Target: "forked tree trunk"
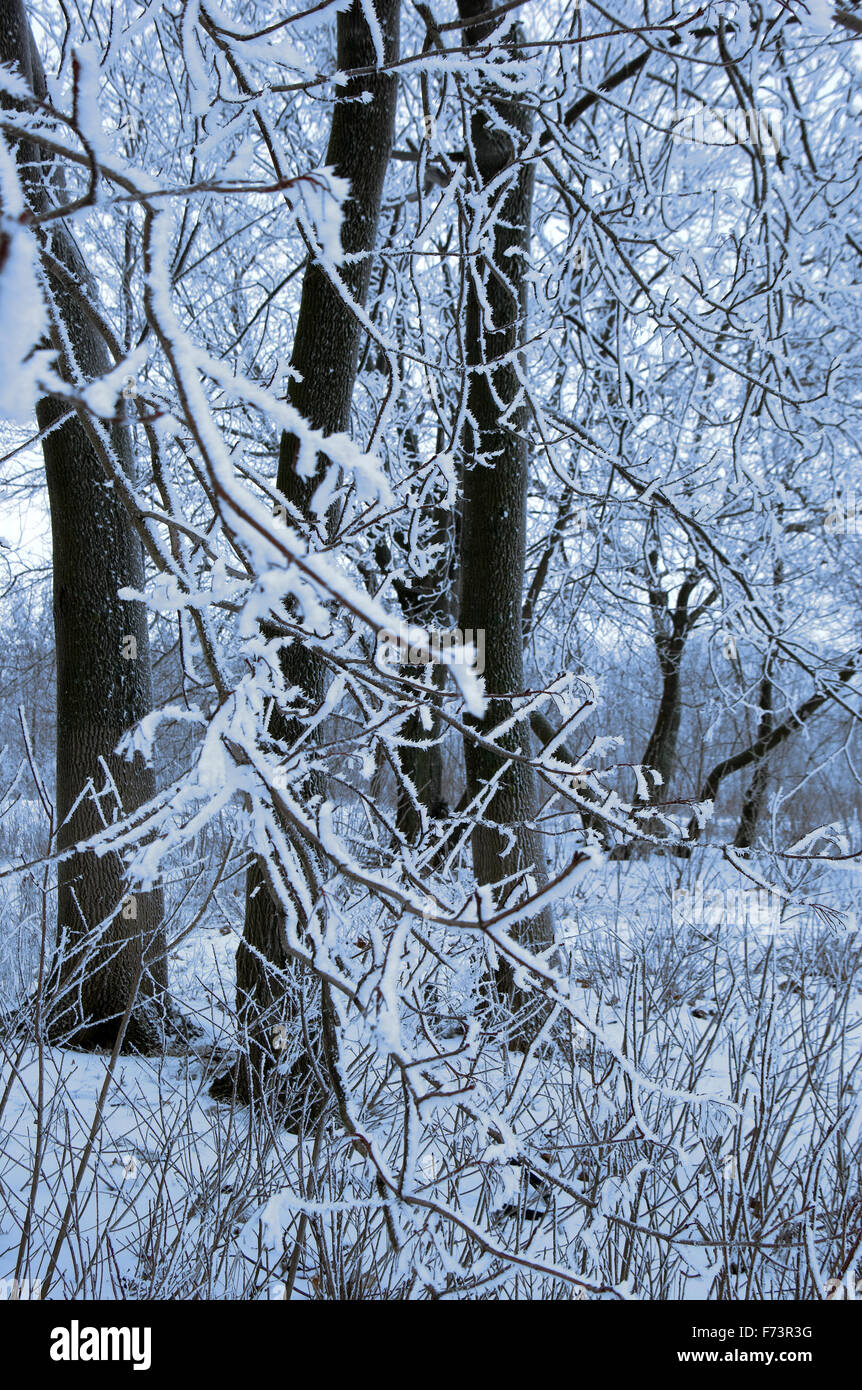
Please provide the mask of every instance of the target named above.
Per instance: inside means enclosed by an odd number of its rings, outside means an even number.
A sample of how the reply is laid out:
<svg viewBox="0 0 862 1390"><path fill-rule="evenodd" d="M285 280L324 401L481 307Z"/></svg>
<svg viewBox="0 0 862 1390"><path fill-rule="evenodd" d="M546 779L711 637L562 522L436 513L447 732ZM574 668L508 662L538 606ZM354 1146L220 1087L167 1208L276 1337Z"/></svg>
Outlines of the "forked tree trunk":
<svg viewBox="0 0 862 1390"><path fill-rule="evenodd" d="M288 1014L291 1029L304 1026L295 999L305 991L309 994L299 1075L312 1078L315 1060L306 1054L316 1049L319 1026L312 982L289 965L284 913L272 889L265 864L257 859L248 870L244 935L237 956L237 1006L245 1038L244 1058L236 1077L237 1095L243 1103L260 1093L280 1052L277 1043ZM366 300L385 176L392 147L397 89L393 75L351 79L334 105L326 163L351 184L342 230L343 250L360 258L343 266L342 275L353 299L362 306ZM317 261L310 261L305 272L293 351L289 400L313 427L331 433L347 430L363 329L343 296ZM355 1L337 20L339 70L377 67L377 56L362 4ZM305 520L312 521L311 501L328 463L322 457L312 478L300 478L296 471L298 440L286 432L281 439L277 485L283 495ZM301 689L310 712L322 703L327 670L314 652L297 641L282 653L286 684ZM388 63L398 55L400 0L375 0L375 9L384 40L384 57ZM304 723L275 711L268 729L274 740L290 748L302 734ZM315 871L304 851L309 879ZM370 102L358 99L370 92Z"/></svg>
<svg viewBox="0 0 862 1390"><path fill-rule="evenodd" d="M129 762L113 752L122 735L152 710L152 692L148 629L143 605L118 598L120 588L144 589L143 545L116 491L109 483L96 443L73 410L47 397L37 404L49 495L53 549L53 602L57 668L56 797L59 852L68 851L125 812L134 811L155 794L155 775L139 755ZM143 971L123 1046L150 1050L159 1046L167 986L161 890L128 896L120 857L73 851L58 867L58 949L53 981L56 993L51 1024L53 1035L82 1047L111 1046L142 966ZM52 220L41 236L42 258L51 297L52 340L64 378L88 382L114 367L105 344L54 261L71 274L86 295L96 302L95 285L71 233L62 220ZM46 97L45 78L21 0L0 0L0 61L19 67L36 97ZM23 183L30 205L37 213L63 197L62 173L52 169L53 158L31 142L19 142L17 152ZM131 431L120 423L109 428L110 443L127 476L134 477Z"/></svg>
<svg viewBox="0 0 862 1390"><path fill-rule="evenodd" d="M461 565L461 628L484 631L486 689L491 699L478 728L484 736L512 714L512 697L524 690L522 618L525 567L528 464L526 408L513 405L522 389L514 357L525 340L526 299L524 270L529 257L533 167L515 164L530 134L531 118L528 107L487 85L482 106L471 117L470 132L476 179L483 192L511 165L488 254L468 266L470 281L466 306L466 352L469 372L468 410L471 423L465 431ZM535 775L528 766L482 748L468 737L464 745L468 794L474 798L494 779L494 793L472 836L473 868L478 884L497 886L496 904L514 905L523 896L527 875L540 887L547 879L541 836L535 825L538 802ZM551 946L554 937L552 915L546 910L522 923L515 935L535 949ZM480 21L493 7L491 0L459 0L460 17L478 21L465 31L465 43L482 42L493 26ZM530 723L525 719L499 739L500 746L523 756L531 753ZM497 973L497 987L517 1006L523 1002L514 988L510 968L503 962Z"/></svg>

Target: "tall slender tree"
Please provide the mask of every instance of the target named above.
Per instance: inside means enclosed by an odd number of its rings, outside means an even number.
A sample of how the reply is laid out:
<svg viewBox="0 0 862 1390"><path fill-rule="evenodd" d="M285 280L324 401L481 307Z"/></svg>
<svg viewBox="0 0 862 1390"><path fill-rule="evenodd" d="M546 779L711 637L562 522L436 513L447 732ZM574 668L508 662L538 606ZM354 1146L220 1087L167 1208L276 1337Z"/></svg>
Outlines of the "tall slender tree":
<svg viewBox="0 0 862 1390"><path fill-rule="evenodd" d="M384 74L353 77L343 86L334 105L326 161L351 186L342 228L342 243L346 256L339 284L331 271L311 256L306 267L292 354L289 400L312 426L331 434L347 430L363 330L354 308L366 302L385 176L392 148L398 79ZM244 935L237 956L237 1006L249 1047L236 1081L240 1098L247 1100L260 1089L277 1056L287 977L291 976L284 910L260 859L254 860L247 874ZM377 0L374 7L384 50L379 54L367 17L368 5L356 0L337 20L337 56L340 71L375 68L398 57L400 0ZM299 440L286 432L281 437L277 484L294 517L313 525L312 500L329 464L322 455L311 477L301 477L296 468ZM318 655L297 641L282 651L282 662L287 686L300 690L310 712L321 704L325 692L326 670ZM305 733L305 722L274 709L268 729L273 741L290 750ZM315 1047L317 1005L313 1004L307 1046ZM314 877L313 857L302 850L308 880ZM307 1075L305 1056L300 1068Z"/></svg>
<svg viewBox="0 0 862 1390"><path fill-rule="evenodd" d="M488 231L488 244L469 266L465 333L468 385L468 423L463 440L464 470L461 542L461 628L484 631L486 688L490 698L479 729L486 736L512 715L512 699L524 690L523 618L528 470L527 424L518 354L525 341L527 264L530 249L533 167L521 158L531 133L529 105L487 83L470 117L467 163L476 187L478 207L494 207L493 228ZM541 838L535 824L538 803L535 776L528 764L507 758L505 753L530 754L530 724L524 719L499 738L500 754L467 737L464 748L469 796L478 798L491 783L494 788L472 835L473 870L480 885L507 885L498 895L512 903L528 874L540 885L547 877ZM494 28L492 0L459 0L460 17L473 22L463 31L468 44L482 43ZM520 925L520 939L537 948L551 946L554 934L551 914L546 910ZM498 971L498 986L512 998L515 992L508 966Z"/></svg>
<svg viewBox="0 0 862 1390"><path fill-rule="evenodd" d="M58 870L57 946L53 1032L81 1047L111 1045L135 990L124 1045L149 1050L159 1045L167 985L161 890L128 894L121 858L113 852L99 856L81 846L107 823L142 806L155 792L154 772L138 754L130 761L115 751L123 735L153 708L147 615L141 602L119 598L120 589L143 590L144 566L141 541L105 466L111 455L131 480L135 471L131 430L125 421L102 426L84 408L47 395L37 405L50 506L53 553L53 603L57 675L56 791ZM17 154L23 185L37 225L57 368L63 379L78 390L115 366L88 304L97 304L96 285L65 218L38 219L65 201L63 172L36 141L19 140ZM0 60L20 70L37 100L47 98L45 76L22 0L0 0Z"/></svg>

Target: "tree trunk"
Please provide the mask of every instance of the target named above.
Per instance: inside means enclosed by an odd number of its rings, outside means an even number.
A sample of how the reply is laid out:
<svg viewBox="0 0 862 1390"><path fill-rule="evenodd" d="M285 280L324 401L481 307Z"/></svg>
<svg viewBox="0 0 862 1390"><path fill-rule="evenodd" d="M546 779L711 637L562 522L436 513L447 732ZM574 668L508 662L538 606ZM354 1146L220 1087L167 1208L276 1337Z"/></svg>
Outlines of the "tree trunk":
<svg viewBox="0 0 862 1390"><path fill-rule="evenodd" d="M56 796L59 852L68 851L118 817L139 807L155 794L155 777L139 755L129 762L114 753L118 742L153 706L147 615L142 604L119 599L118 589L145 587L142 544L119 496L109 482L94 437L67 405L46 397L37 406L49 495L53 549L53 605L57 663ZM57 994L51 1024L53 1035L82 1047L111 1046L143 961L144 970L123 1045L147 1050L159 1047L167 984L161 889L128 896L120 857L73 851L58 867L58 948L53 981ZM69 271L85 295L96 301L95 285L68 227L58 218L41 235L43 263L51 296L52 335L63 377L88 383L114 367L105 344L51 259ZM0 0L0 60L19 67L37 98L46 96L45 78L21 0ZM52 158L31 142L20 142L18 152L24 187L35 212L64 197L62 175L50 171ZM116 458L131 479L135 468L129 427L104 426Z"/></svg>
<svg viewBox="0 0 862 1390"><path fill-rule="evenodd" d="M360 258L345 265L341 273L350 295L361 306L366 300L385 176L393 142L397 84L393 75L351 79L334 105L326 163L351 184L341 235L345 251ZM273 892L264 862L256 859L248 870L244 935L237 956L237 1007L247 1041L246 1055L236 1079L238 1098L246 1103L260 1091L279 1054L272 1037L280 1037L286 1012L297 1023L295 992L270 966L292 978L297 990L311 984L289 968L284 913ZM311 259L305 272L292 358L288 399L312 426L330 433L347 430L363 329L345 299L320 265ZM311 500L329 462L322 457L312 478L301 478L296 471L298 440L286 432L281 439L277 486L286 499L306 521L312 522ZM359 0L337 19L339 69L375 67L378 56ZM286 682L304 692L309 712L320 704L325 693L326 669L315 653L296 641L281 655ZM376 0L375 8L384 39L384 53L387 63L398 56L400 0ZM268 729L274 740L290 748L304 731L303 721L274 712ZM314 1022L313 1011L307 1039L316 1052L319 1023ZM304 1079L311 1061L305 1047L298 1067ZM357 100L370 91L371 101Z"/></svg>
<svg viewBox="0 0 862 1390"><path fill-rule="evenodd" d="M739 822L733 842L735 848L747 848L753 846L768 782L768 759L765 755L756 762L754 771L744 797ZM771 668L771 657L767 657L760 688L759 703L761 711L758 724L756 739L758 743L767 741L774 727L773 696L773 686Z"/></svg>
<svg viewBox="0 0 862 1390"><path fill-rule="evenodd" d="M657 545L646 555L648 591L657 661L661 677L661 690L654 725L642 759L642 766L659 774L658 783L647 781L648 795L636 798L641 807L667 800L672 772L675 764L682 710L681 670L687 640L703 611L713 598L714 593L694 610L689 610L689 601L699 581L699 572L695 570L688 574L681 585L673 606L660 581L658 572L659 550ZM642 820L644 831L654 837L665 837L666 824L656 817ZM612 856L617 859L628 858L639 849L636 844L617 847ZM654 512L649 526L657 526Z"/></svg>
<svg viewBox="0 0 862 1390"><path fill-rule="evenodd" d="M655 724L644 754L643 764L659 773L661 781L658 785L667 790L674 764L681 717L680 686L680 669L683 647L683 641L672 641L662 645L659 657L662 688Z"/></svg>
<svg viewBox="0 0 862 1390"><path fill-rule="evenodd" d="M396 828L411 843L416 843L423 831L423 814L437 820L449 812L444 792L443 723L438 714L425 704L425 722L418 711L402 724L401 736L405 741L398 748L399 765L407 783L400 781L397 789ZM396 579L394 585L404 619L432 633L449 629L457 603L454 568L458 513L442 505L432 508L426 546L437 550L438 560L427 572L408 581ZM446 667L438 662L431 669L431 682L442 691L446 683ZM407 665L403 674L420 682L425 675L425 667ZM410 454L418 463L418 442L411 430L405 439ZM398 536L405 556L409 554L409 539ZM443 450L441 430L438 434L438 450Z"/></svg>
<svg viewBox="0 0 862 1390"><path fill-rule="evenodd" d="M740 817L734 840L734 848L750 848L754 843L768 785L768 758L765 754L757 762L743 800ZM765 659L759 694L759 706L760 712L756 738L757 743L768 740L775 726L773 668L774 652L770 650ZM773 567L773 586L776 597L776 609L780 615L783 607L784 566L781 557L776 557ZM779 519L782 515L782 510L779 506Z"/></svg>
<svg viewBox="0 0 862 1390"><path fill-rule="evenodd" d="M638 806L644 807L667 799L669 782L675 762L681 715L681 666L687 631L672 634L656 633L655 641L661 679L661 690L655 722L642 759L642 766L658 773L660 780L656 782L645 772L648 796L636 798ZM666 824L656 816L641 820L645 834L662 838L666 833ZM615 851L615 858L627 858L638 852L638 842L631 845L620 847Z"/></svg>
<svg viewBox="0 0 862 1390"><path fill-rule="evenodd" d="M528 464L526 408L512 405L522 389L514 355L524 342L526 309L524 262L529 253L533 172L528 165L509 173L488 259L470 265L466 315L469 423L464 436L463 518L461 540L461 628L484 631L487 713L476 725L485 737L512 714L512 697L524 690L522 619L525 565ZM524 893L527 875L540 887L547 879L541 837L535 826L538 801L534 772L527 766L486 750L467 737L464 745L468 795L476 797L491 779L496 779L494 793L472 836L474 872L479 885L500 885L496 903L514 904ZM482 193L520 155L509 130L518 132L520 146L528 140L532 119L527 107L487 86L483 108L472 114L470 130L476 180ZM518 940L539 949L552 945L554 937L552 916L547 910L519 925ZM493 8L489 0L459 0L460 17L480 21L464 32L466 43L482 42L490 28L480 20ZM531 754L530 722L524 720L499 739L500 747L522 755ZM508 964L498 969L497 988L519 1007ZM483 294L475 286L481 277Z"/></svg>

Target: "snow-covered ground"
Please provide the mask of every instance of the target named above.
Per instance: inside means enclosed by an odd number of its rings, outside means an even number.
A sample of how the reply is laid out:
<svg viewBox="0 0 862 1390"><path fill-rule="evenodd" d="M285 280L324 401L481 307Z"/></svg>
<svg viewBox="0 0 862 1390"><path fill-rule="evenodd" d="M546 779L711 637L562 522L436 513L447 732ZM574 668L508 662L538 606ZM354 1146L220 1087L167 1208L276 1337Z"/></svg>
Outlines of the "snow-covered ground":
<svg viewBox="0 0 862 1390"><path fill-rule="evenodd" d="M4 1035L0 1127L0 1279L24 1292L50 1277L49 1296L193 1298L313 1297L616 1297L644 1299L811 1297L859 1265L862 1237L862 1070L862 939L851 919L830 918L823 907L851 904L854 876L842 871L800 893L820 906L776 926L719 914L709 891L738 887L738 877L717 859L708 872L668 858L607 865L590 873L558 916L573 981L572 1068L551 1048L524 1057L476 1048L447 1065L461 1083L459 1107L432 1107L412 1121L413 1176L388 1210L367 1157L334 1122L315 1144L287 1133L268 1116L210 1099L208 1085L232 1043L234 929L220 911L181 944L172 963L172 989L203 1034L160 1058L121 1057L106 1086L109 1057L43 1047L11 1033ZM395 1084L383 1077L364 1118L396 1167L402 1134ZM708 920L685 921L699 874ZM453 998L448 1005L456 1019L470 1002Z"/></svg>

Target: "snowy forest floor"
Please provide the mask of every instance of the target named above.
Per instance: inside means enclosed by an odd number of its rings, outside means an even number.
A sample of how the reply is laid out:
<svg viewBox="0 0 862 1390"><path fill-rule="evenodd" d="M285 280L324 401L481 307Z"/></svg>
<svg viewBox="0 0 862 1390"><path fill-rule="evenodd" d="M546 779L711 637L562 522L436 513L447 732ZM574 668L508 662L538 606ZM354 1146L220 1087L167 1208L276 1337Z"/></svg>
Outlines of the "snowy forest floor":
<svg viewBox="0 0 862 1390"><path fill-rule="evenodd" d="M862 937L851 915L835 910L853 899L854 873L836 866L793 890L795 905L775 918L733 895L741 880L718 855L705 850L689 862L663 856L598 867L557 915L584 1026L572 1029L570 1062L552 1049L521 1056L500 1050L481 1053L473 1071L473 1122L447 1114L420 1132L415 1189L449 1215L434 1225L401 1217L397 1250L367 1161L333 1124L323 1144L289 1134L264 1107L255 1113L209 1098L208 1086L235 1046L233 959L242 920L237 873L171 962L171 990L202 1035L158 1058L120 1057L100 1106L109 1057L39 1046L27 1033L4 1028L0 1121L0 1282L36 1297L49 1269L53 1297L207 1299L468 1297L541 1298L623 1297L649 1300L819 1298L859 1272L862 1259ZM37 910L5 937L1 975L7 1024L34 964ZM533 1138L543 1175L527 1170L480 1118L494 1112ZM460 1222L498 1237L482 1246ZM3 919L17 920L8 900ZM400 1141L393 1109L393 1147Z"/></svg>

